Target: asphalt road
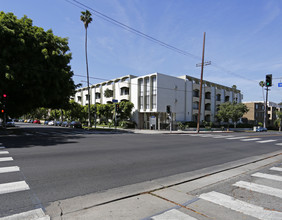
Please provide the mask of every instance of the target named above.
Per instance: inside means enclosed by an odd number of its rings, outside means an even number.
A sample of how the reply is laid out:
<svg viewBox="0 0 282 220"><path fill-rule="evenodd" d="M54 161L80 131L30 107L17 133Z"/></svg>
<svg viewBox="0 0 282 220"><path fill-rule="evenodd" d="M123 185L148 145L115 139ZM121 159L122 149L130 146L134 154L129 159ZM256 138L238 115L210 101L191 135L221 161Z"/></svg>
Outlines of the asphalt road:
<svg viewBox="0 0 282 220"><path fill-rule="evenodd" d="M1 183L7 183L15 181L26 181L30 187L30 191L22 191L1 195L0 217L27 210L31 207L42 207L51 202L64 199L137 183L168 176L196 170L237 160L280 150L282 146L277 144L282 142L282 135L275 133L250 134L246 133L221 134L217 137L213 135L196 136L188 135L173 135L163 134L155 135L133 134L94 134L90 132L65 128L50 127L39 125L28 125L28 128L22 128L18 134L4 135L0 136L0 141L10 155L0 155L0 157L8 156L13 157L13 161L1 162L0 167L19 166L20 172L1 174ZM242 139L229 139L243 136L251 141L242 141ZM274 140L269 142L266 140Z"/></svg>

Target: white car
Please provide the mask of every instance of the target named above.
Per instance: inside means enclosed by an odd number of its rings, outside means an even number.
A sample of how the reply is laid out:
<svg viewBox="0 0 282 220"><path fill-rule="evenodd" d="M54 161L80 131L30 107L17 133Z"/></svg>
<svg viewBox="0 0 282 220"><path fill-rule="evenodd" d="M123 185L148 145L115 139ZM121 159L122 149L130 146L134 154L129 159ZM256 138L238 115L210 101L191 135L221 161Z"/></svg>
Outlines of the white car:
<svg viewBox="0 0 282 220"><path fill-rule="evenodd" d="M54 121L50 121L49 120L48 125L53 126L54 126Z"/></svg>

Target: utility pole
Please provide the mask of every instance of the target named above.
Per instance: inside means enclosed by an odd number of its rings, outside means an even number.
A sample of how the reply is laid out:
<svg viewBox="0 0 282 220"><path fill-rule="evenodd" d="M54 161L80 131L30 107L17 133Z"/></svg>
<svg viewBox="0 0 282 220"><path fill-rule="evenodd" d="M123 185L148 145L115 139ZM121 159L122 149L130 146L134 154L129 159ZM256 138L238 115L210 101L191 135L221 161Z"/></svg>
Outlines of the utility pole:
<svg viewBox="0 0 282 220"><path fill-rule="evenodd" d="M206 32L204 32L203 40L203 44L202 59L202 63L200 64L196 64L196 68L197 67L201 66L201 73L200 86L199 103L198 115L197 122L197 133L199 133L200 129L200 122L201 110L202 94L202 89L203 77L203 73L204 67L205 65L209 65L212 63L209 61L205 63L204 61L205 45L205 38Z"/></svg>

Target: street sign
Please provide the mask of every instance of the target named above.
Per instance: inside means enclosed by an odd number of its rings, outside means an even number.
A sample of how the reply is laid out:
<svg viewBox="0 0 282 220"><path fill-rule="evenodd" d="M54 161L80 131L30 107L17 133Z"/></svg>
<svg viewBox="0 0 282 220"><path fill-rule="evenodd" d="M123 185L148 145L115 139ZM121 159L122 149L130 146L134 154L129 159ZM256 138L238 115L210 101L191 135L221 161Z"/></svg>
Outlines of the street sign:
<svg viewBox="0 0 282 220"><path fill-rule="evenodd" d="M278 83L278 87L282 87L282 83Z"/></svg>
<svg viewBox="0 0 282 220"><path fill-rule="evenodd" d="M113 104L114 103L118 103L118 100L114 99L112 99Z"/></svg>

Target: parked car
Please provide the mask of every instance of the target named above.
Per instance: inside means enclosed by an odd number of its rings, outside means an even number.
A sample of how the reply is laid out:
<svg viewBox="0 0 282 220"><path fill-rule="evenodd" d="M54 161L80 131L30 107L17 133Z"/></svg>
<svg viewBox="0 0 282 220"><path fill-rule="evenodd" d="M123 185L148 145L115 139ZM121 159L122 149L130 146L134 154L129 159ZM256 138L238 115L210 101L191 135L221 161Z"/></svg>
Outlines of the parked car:
<svg viewBox="0 0 282 220"><path fill-rule="evenodd" d="M40 124L40 120L34 120L33 123L38 124Z"/></svg>
<svg viewBox="0 0 282 220"><path fill-rule="evenodd" d="M49 121L48 124L50 126L54 126L55 122L56 121L51 120L53 121Z"/></svg>
<svg viewBox="0 0 282 220"><path fill-rule="evenodd" d="M267 128L259 127L256 129L256 132L267 132Z"/></svg>
<svg viewBox="0 0 282 220"><path fill-rule="evenodd" d="M81 122L77 121L73 121L70 123L70 127L73 128L82 128L82 126Z"/></svg>
<svg viewBox="0 0 282 220"><path fill-rule="evenodd" d="M63 121L65 122L62 122L61 126L64 127L69 127L69 122L67 121Z"/></svg>
<svg viewBox="0 0 282 220"><path fill-rule="evenodd" d="M15 123L10 119L8 119L6 123L6 127L15 127Z"/></svg>
<svg viewBox="0 0 282 220"><path fill-rule="evenodd" d="M55 121L54 125L57 126L61 126L62 122L63 121Z"/></svg>
<svg viewBox="0 0 282 220"><path fill-rule="evenodd" d="M43 124L46 125L48 125L48 122L50 121L46 120L45 120Z"/></svg>

